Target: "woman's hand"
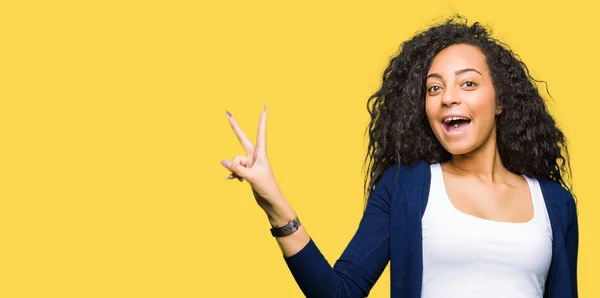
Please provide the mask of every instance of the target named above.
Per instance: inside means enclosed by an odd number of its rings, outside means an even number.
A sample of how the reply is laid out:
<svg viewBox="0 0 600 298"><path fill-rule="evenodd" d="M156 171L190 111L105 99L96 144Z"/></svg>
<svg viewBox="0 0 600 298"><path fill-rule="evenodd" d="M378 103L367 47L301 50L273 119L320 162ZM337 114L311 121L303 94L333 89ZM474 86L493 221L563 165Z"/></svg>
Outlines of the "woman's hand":
<svg viewBox="0 0 600 298"><path fill-rule="evenodd" d="M232 179L236 178L241 181L245 180L249 182L258 205L264 210L268 212L279 204L284 204L284 200L276 181L270 164L267 157L266 148L266 107L263 107L263 111L260 116L258 128L258 132L255 147L240 127L234 117L228 112L226 112L229 122L235 134L246 152L246 156L236 156L231 160L221 160L222 165L232 172L226 179Z"/></svg>
<svg viewBox="0 0 600 298"><path fill-rule="evenodd" d="M246 180L250 185L257 203L265 212L272 227L280 227L297 218L297 215L281 193L274 176L266 152L266 106L260 116L256 146L251 143L231 114L227 112L229 122L235 134L246 152L246 156L235 156L232 161L226 160L222 160L222 164L233 173L228 176L228 179L232 179L237 178L241 181ZM310 238L302 224L297 231L289 235L276 238L284 256L290 256L295 254L309 243Z"/></svg>

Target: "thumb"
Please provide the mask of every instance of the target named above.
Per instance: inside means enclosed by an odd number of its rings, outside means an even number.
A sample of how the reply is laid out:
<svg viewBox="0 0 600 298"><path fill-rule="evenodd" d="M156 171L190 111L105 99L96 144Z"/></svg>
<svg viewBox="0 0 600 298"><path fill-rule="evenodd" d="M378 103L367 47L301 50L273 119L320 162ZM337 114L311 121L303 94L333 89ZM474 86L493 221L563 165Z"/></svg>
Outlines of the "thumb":
<svg viewBox="0 0 600 298"><path fill-rule="evenodd" d="M237 175L237 176L245 179L248 176L249 172L248 174L249 169L247 167L246 169L247 162L246 157L242 156L237 156L231 161L227 160L223 160L222 159L221 164L230 170L233 174Z"/></svg>

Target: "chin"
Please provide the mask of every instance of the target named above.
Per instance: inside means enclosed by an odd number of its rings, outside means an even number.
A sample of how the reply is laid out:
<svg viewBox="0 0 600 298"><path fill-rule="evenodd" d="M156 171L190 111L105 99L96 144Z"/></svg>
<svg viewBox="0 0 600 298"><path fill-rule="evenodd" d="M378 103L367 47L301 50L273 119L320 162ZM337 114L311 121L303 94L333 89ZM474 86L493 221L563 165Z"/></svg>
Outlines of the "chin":
<svg viewBox="0 0 600 298"><path fill-rule="evenodd" d="M453 155L464 155L472 152L477 148L471 144L448 144L442 143L442 145L446 151Z"/></svg>

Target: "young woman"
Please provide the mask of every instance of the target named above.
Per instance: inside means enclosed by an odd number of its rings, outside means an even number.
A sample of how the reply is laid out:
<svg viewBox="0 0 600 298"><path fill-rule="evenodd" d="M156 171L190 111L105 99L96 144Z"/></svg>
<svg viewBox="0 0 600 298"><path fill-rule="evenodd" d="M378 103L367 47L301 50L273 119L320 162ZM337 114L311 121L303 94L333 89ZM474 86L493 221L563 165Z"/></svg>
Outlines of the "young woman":
<svg viewBox="0 0 600 298"><path fill-rule="evenodd" d="M478 24L469 25L460 18L453 18L416 35L402 44L400 53L392 59L384 73L382 87L369 100L369 112L372 118L369 127L368 172L365 180L366 208L357 231L342 255L332 268L320 252L279 190L266 155L266 109L261 113L256 147L249 141L232 116L227 113L230 124L247 154L221 163L232 172L227 179L248 180L258 204L266 213L286 262L306 297L365 297L390 261L392 297L429 298L448 297L577 298L578 226L575 203L565 179L570 173L565 137L550 115L526 67L510 49L490 36L486 29Z"/></svg>

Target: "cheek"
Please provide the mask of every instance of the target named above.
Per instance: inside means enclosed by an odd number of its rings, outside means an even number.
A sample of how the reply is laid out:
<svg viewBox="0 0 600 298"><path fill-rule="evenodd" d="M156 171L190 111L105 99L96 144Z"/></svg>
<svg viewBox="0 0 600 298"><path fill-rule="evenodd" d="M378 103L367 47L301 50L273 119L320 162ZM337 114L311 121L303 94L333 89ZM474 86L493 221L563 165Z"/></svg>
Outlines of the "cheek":
<svg viewBox="0 0 600 298"><path fill-rule="evenodd" d="M479 100L474 100L470 106L475 115L477 115L478 120L479 124L482 128L489 129L493 126L495 122L496 112L497 107L496 100L493 94L489 94L484 98L479 97Z"/></svg>
<svg viewBox="0 0 600 298"><path fill-rule="evenodd" d="M491 115L495 115L496 107L497 107L496 100L495 91L491 88L482 88L475 92L465 94L465 101L462 103L467 103L472 112L473 112L477 115L487 117L491 114Z"/></svg>
<svg viewBox="0 0 600 298"><path fill-rule="evenodd" d="M497 108L497 106L496 102L494 98L492 98L489 103L488 105L481 107L483 113L485 113L487 117L491 120L495 120Z"/></svg>
<svg viewBox="0 0 600 298"><path fill-rule="evenodd" d="M432 100L430 98L429 101L426 97L425 105L425 109L426 115L430 124L434 124L432 123L432 119L437 118L435 117L437 112L433 103L432 104Z"/></svg>

